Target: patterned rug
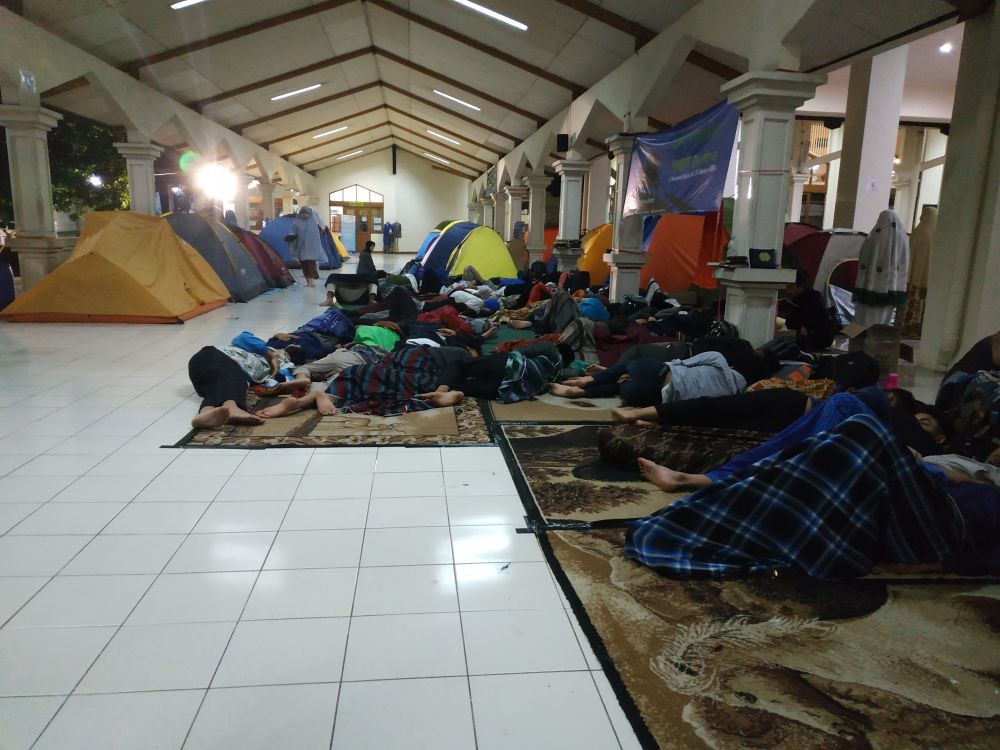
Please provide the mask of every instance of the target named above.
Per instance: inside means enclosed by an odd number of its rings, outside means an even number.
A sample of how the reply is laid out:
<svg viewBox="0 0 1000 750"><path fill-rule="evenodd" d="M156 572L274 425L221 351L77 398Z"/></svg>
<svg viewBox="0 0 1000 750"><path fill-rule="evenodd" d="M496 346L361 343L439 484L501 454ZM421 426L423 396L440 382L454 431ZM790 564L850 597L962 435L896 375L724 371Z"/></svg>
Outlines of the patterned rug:
<svg viewBox="0 0 1000 750"><path fill-rule="evenodd" d="M558 397L545 393L534 399L510 404L503 404L493 401L489 402L492 416L495 421L502 423L612 423L611 410L622 403L619 398L569 399Z"/></svg>
<svg viewBox="0 0 1000 750"><path fill-rule="evenodd" d="M907 582L902 578L833 583L789 577L734 581L674 581L623 557L624 528L543 531L539 540L644 746L666 750L767 748L848 750L858 748L996 748L1000 720L1000 586L978 581ZM545 520L601 520L632 517L656 510L674 499L642 481L631 471L598 460L598 426L505 426L508 455L523 471L522 496L533 498ZM700 460L694 448L686 459L695 464Z"/></svg>
<svg viewBox="0 0 1000 750"><path fill-rule="evenodd" d="M479 404L473 399L466 399L456 406L389 417L383 417L361 414L340 414L322 417L316 410L307 410L284 417L274 418L259 426L226 426L213 430L193 430L174 447L235 448L321 447L350 446L413 446L430 447L487 444L493 441ZM252 393L249 405L251 409L268 406L274 399L266 399L256 402Z"/></svg>

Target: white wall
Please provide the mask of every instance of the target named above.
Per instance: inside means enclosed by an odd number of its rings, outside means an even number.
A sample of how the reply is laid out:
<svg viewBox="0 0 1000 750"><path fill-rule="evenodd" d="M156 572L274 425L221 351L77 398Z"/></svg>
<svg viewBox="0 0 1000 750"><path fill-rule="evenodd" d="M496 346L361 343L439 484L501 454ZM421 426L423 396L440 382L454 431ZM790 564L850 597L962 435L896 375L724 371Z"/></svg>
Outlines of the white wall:
<svg viewBox="0 0 1000 750"><path fill-rule="evenodd" d="M397 153L397 175L392 174L391 150L353 158L335 166L319 171L316 176L321 214L328 218L328 197L330 192L356 184L384 194L384 219L402 224L401 252L414 254L427 233L444 219L464 220L468 213L467 204L470 181L433 168L429 161L400 149Z"/></svg>

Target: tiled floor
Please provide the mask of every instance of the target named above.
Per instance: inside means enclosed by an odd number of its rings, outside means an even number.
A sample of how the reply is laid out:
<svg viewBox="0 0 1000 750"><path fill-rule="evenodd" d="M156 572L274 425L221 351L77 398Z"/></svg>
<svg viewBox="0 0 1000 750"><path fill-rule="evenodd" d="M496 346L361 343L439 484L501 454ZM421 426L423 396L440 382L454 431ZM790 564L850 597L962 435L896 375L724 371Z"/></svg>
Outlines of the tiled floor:
<svg viewBox="0 0 1000 750"><path fill-rule="evenodd" d="M270 749L559 748L609 750L638 744L532 537L514 533L524 513L497 448L210 450L163 449L186 433L197 403L186 376L186 359L204 343L226 343L238 332L289 330L315 313L320 292L296 287L204 315L182 326L0 325L0 730L0 749Z"/></svg>

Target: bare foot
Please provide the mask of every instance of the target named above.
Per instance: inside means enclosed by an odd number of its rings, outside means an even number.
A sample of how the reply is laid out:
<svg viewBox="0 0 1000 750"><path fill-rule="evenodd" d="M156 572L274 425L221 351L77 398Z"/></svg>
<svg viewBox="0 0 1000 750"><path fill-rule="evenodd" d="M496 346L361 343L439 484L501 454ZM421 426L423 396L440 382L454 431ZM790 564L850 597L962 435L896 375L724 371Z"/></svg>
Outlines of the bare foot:
<svg viewBox="0 0 1000 750"><path fill-rule="evenodd" d="M192 420L192 426L196 429L212 429L217 428L225 424L229 418L229 410L222 405L217 407L206 407L200 411L198 415Z"/></svg>
<svg viewBox="0 0 1000 750"><path fill-rule="evenodd" d="M458 390L443 392L438 391L420 395L429 403L438 408L457 405L464 397L464 393Z"/></svg>
<svg viewBox="0 0 1000 750"><path fill-rule="evenodd" d="M634 423L640 418L638 413L639 409L628 407L617 407L612 409L612 417L614 422L625 423Z"/></svg>
<svg viewBox="0 0 1000 750"><path fill-rule="evenodd" d="M489 339L496 336L498 332L497 327L491 327L486 329L482 335L483 340Z"/></svg>
<svg viewBox="0 0 1000 750"><path fill-rule="evenodd" d="M298 399L289 397L285 399L281 399L277 404L257 411L256 415L263 423L263 418L271 418L284 416L297 412L301 407Z"/></svg>
<svg viewBox="0 0 1000 750"><path fill-rule="evenodd" d="M532 322L527 320L512 320L508 322L509 327L522 330L529 329L533 327Z"/></svg>
<svg viewBox="0 0 1000 750"><path fill-rule="evenodd" d="M260 425L265 422L265 418L259 415L250 413L235 406L227 406L228 414L227 424L250 426Z"/></svg>
<svg viewBox="0 0 1000 750"><path fill-rule="evenodd" d="M638 458L638 464L643 477L661 489L667 492L676 492L688 489L693 489L711 484L711 480L706 475L694 475L675 471L644 458Z"/></svg>
<svg viewBox="0 0 1000 750"><path fill-rule="evenodd" d="M589 376L583 376L579 377L575 377L566 379L560 382L564 385L580 388L584 388L593 383L594 378Z"/></svg>
<svg viewBox="0 0 1000 750"><path fill-rule="evenodd" d="M585 396L585 390L582 388L554 383L549 385L549 393L558 396L566 398L579 398Z"/></svg>
<svg viewBox="0 0 1000 750"><path fill-rule="evenodd" d="M317 392L316 399L316 406L318 411L321 415L328 416L336 414L337 410L329 394L324 391L322 392Z"/></svg>

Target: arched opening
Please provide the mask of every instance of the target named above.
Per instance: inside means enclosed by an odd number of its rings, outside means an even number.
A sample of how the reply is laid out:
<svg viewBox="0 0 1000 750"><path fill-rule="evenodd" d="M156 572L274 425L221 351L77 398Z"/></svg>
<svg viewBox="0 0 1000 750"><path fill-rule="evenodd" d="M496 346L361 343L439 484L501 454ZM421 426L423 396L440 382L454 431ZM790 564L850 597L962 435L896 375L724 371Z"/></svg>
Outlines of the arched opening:
<svg viewBox="0 0 1000 750"><path fill-rule="evenodd" d="M356 184L331 192L329 196L330 228L334 234L339 235L347 250L352 253L362 248L366 242L375 237L376 251L383 251L383 243L378 240L384 235L384 195Z"/></svg>

